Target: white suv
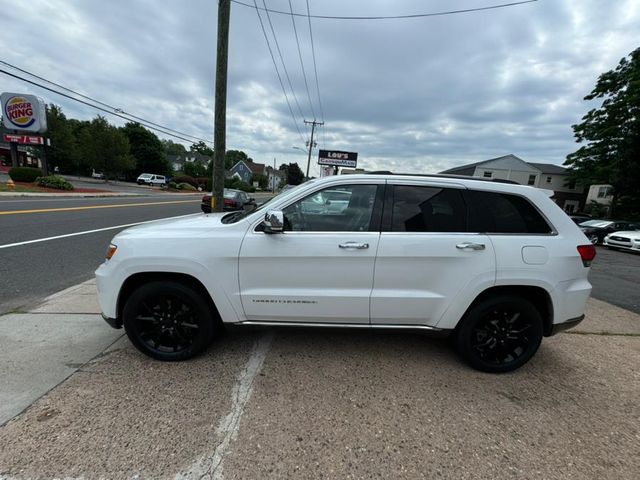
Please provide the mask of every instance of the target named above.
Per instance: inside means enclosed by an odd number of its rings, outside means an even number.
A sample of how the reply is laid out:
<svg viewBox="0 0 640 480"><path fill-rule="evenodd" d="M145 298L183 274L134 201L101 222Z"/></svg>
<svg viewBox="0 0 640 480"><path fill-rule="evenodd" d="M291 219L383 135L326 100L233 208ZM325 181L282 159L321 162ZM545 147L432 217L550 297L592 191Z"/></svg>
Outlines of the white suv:
<svg viewBox="0 0 640 480"><path fill-rule="evenodd" d="M581 322L591 286L586 278L596 250L572 220L543 193L532 187L476 179L439 176L403 176L383 174L336 176L312 181L278 196L252 212L215 213L153 223L124 230L112 240L105 263L96 270L99 299L105 320L117 329L123 326L134 345L146 354L161 360L183 360L203 351L224 324L251 325L409 329L453 336L456 350L476 369L493 372L512 371L525 363L536 353L542 338Z"/></svg>

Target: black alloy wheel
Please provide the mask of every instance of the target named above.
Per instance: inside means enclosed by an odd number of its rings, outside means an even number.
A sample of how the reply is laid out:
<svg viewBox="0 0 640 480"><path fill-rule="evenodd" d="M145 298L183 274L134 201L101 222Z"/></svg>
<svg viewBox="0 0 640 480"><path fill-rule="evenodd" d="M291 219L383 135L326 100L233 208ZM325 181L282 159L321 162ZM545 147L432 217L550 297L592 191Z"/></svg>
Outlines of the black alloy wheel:
<svg viewBox="0 0 640 480"><path fill-rule="evenodd" d="M123 310L123 324L128 337L139 350L149 356L161 360L169 361L184 360L199 354L210 344L215 332L215 323L210 307L201 294L188 286L175 282L151 282L143 285L133 292L127 301Z"/></svg>
<svg viewBox="0 0 640 480"><path fill-rule="evenodd" d="M541 342L543 334L543 323L539 312L530 302L522 298L514 296L501 296L484 300L471 309L463 320L456 339L456 349L468 362L472 367L485 372L498 373L512 371L524 365L536 352Z"/></svg>

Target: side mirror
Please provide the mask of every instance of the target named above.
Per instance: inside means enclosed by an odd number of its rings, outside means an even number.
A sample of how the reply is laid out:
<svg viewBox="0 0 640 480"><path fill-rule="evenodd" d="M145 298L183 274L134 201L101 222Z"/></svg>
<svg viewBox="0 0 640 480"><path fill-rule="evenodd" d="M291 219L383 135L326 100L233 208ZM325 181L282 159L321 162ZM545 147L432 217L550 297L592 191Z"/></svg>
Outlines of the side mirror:
<svg viewBox="0 0 640 480"><path fill-rule="evenodd" d="M284 215L282 211L278 210L270 210L265 214L264 225L264 232L272 234L273 233L283 233L284 229Z"/></svg>

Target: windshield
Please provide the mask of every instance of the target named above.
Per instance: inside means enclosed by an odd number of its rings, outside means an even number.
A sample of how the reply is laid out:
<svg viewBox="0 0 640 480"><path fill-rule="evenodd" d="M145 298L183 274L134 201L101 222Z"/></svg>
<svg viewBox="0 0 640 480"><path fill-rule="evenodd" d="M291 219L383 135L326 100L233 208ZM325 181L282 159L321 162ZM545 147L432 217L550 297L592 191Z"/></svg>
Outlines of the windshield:
<svg viewBox="0 0 640 480"><path fill-rule="evenodd" d="M590 220L579 224L581 225L579 226L594 227L600 228L602 227L606 227L612 224L614 222L609 221L599 220Z"/></svg>
<svg viewBox="0 0 640 480"><path fill-rule="evenodd" d="M264 210L274 203L277 200L281 200L284 196L288 196L295 192L304 185L308 185L316 180L310 180L294 187L281 192L277 195L266 202L262 204L255 209L250 211L242 210L235 212L229 214L222 219L222 223L228 224L231 223L235 223L239 221L247 216L256 212Z"/></svg>

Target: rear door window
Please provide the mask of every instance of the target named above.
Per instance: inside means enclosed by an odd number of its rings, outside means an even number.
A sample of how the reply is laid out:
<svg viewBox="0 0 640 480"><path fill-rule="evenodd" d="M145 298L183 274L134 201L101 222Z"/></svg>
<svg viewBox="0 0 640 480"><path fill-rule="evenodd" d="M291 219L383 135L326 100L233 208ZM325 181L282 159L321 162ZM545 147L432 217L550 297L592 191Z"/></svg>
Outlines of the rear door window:
<svg viewBox="0 0 640 480"><path fill-rule="evenodd" d="M517 195L501 193L468 190L463 193L465 201L469 209L468 228L469 232L508 234L551 234L553 230L536 208L526 199Z"/></svg>
<svg viewBox="0 0 640 480"><path fill-rule="evenodd" d="M391 231L396 232L465 232L466 210L460 191L455 189L423 186L406 186L396 185L394 189L391 225Z"/></svg>

